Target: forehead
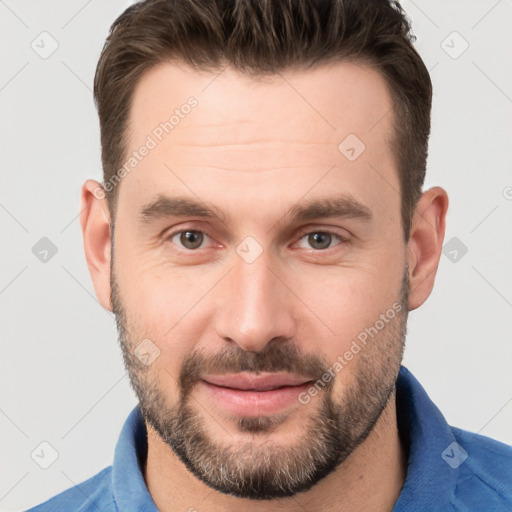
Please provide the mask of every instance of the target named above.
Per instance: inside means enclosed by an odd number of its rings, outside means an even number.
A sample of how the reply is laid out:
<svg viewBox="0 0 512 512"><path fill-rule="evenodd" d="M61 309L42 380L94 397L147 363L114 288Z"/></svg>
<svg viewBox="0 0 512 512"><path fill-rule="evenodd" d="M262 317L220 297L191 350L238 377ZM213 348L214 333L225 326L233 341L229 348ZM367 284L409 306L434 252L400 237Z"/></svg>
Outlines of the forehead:
<svg viewBox="0 0 512 512"><path fill-rule="evenodd" d="M326 192L335 187L346 188L351 195L375 204L382 204L400 189L390 141L392 134L392 101L384 78L371 67L349 62L339 62L308 70L295 70L262 77L248 77L228 67L214 72L198 71L176 62L167 62L145 72L134 90L128 124L128 142L126 160L145 145L150 149L133 161L118 191L119 201L129 208L146 203L150 198L163 193L172 194L177 188L189 195L193 193L222 199L222 195L243 194L247 206L251 196L262 205L265 198L275 204L298 201L297 195L313 189ZM289 184L286 189L280 188L284 182Z"/></svg>

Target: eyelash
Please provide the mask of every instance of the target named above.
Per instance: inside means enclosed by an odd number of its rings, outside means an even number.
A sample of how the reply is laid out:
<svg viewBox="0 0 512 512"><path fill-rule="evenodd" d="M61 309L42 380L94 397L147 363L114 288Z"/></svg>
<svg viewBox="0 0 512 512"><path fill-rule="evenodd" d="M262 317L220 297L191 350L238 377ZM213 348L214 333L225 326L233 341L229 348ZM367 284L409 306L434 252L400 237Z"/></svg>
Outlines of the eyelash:
<svg viewBox="0 0 512 512"><path fill-rule="evenodd" d="M339 245L348 244L348 239L333 231L327 230L316 230L305 230L300 232L298 236L297 242L301 240L306 236L312 234L319 233L329 235L333 237L338 239L340 243L328 248L324 249L310 249L311 252L318 253L325 253ZM183 228L169 234L166 238L166 240L171 242L173 238L177 235L190 231L196 233L200 233L212 239L208 231L194 229L190 228L184 229ZM188 249L184 248L177 251L180 252L199 252L202 248L194 249Z"/></svg>

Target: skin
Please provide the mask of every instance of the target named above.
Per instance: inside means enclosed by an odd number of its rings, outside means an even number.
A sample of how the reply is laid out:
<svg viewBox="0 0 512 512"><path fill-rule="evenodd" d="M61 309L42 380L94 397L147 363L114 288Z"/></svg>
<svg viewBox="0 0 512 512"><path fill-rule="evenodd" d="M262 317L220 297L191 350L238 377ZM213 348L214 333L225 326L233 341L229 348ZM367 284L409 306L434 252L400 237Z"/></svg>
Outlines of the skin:
<svg viewBox="0 0 512 512"><path fill-rule="evenodd" d="M440 186L425 190L417 206L408 243L404 242L400 214L400 185L392 147L392 104L385 80L373 69L343 61L307 71L288 71L272 77L248 78L227 67L221 74L195 71L176 63L166 63L147 72L138 83L130 113L128 154L140 147L154 128L193 95L199 103L117 186L118 202L115 220L114 259L112 265L111 218L106 199L96 197L99 183L90 179L82 187L83 212L81 216L85 253L97 296L104 308L117 313L125 361L138 396L167 410L179 404L184 383L179 377L187 362L201 355L204 368L234 369L241 360L264 364L260 354L291 355L295 364L311 359L316 370L330 366L349 349L352 341L398 301L405 300L403 310L335 376L328 389L315 395L307 405L297 404L275 420L260 415L253 432L244 431L239 421L206 396L194 379L190 384L188 405L197 420L203 420L208 449L232 448L238 459L226 459L244 470L256 470L255 455L311 447L315 437L306 435L305 425L318 425L322 405L330 398L337 411L352 412L345 407L351 400L367 408L366 425L370 431L355 442L341 462L311 488L290 496L258 501L227 494L209 486L190 471L158 431L147 421L149 449L143 477L159 510L268 510L362 510L391 511L406 477L407 455L398 435L394 391L383 389L393 383L402 358L407 312L422 306L432 291L443 244L448 197ZM347 193L371 210L372 218L317 218L292 225L286 215L291 208L308 200L326 198L336 193ZM163 217L142 223L138 212L161 193L184 196L213 205L224 212L225 219ZM352 163L337 148L348 134L356 134L365 144L366 150ZM146 368L132 354L142 339L151 339L161 354ZM247 236L252 236L263 250L260 257L248 264L235 250ZM190 229L208 234L200 249L187 249L175 232ZM313 247L307 234L327 231L345 238L345 243L334 237L328 250ZM369 411L378 409L373 396L383 397L378 417L369 419ZM221 364L214 356L223 352L234 356ZM245 446L251 446L250 457L240 457ZM408 282L407 295L400 294L405 277ZM346 427L357 433L349 418Z"/></svg>

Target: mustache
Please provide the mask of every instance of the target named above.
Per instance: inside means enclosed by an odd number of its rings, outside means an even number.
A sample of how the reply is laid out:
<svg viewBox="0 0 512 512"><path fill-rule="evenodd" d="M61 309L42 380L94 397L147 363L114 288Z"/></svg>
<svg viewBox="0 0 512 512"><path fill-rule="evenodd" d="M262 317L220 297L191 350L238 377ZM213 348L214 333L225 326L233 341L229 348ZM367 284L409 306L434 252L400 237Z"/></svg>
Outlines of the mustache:
<svg viewBox="0 0 512 512"><path fill-rule="evenodd" d="M218 353L210 355L201 350L189 354L183 362L178 379L183 398L188 394L194 385L206 375L214 375L245 372L268 372L272 373L281 372L292 373L309 380L318 380L326 373L329 367L325 360L315 354L303 354L296 345L292 345L285 342L271 342L261 352L249 352L236 345L225 347Z"/></svg>

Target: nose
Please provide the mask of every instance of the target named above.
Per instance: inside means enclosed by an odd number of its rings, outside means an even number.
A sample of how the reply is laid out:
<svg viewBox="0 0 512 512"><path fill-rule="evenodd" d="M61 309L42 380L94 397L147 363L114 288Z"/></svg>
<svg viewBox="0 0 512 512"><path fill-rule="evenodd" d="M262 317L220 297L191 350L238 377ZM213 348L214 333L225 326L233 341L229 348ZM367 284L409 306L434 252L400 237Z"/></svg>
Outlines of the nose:
<svg viewBox="0 0 512 512"><path fill-rule="evenodd" d="M218 298L220 302L216 318L216 332L224 340L236 343L244 350L258 352L264 349L266 345L276 338L289 339L294 337L296 326L294 318L294 296L288 288L285 280L272 265L264 251L255 262L249 263L235 255L234 268L229 273Z"/></svg>

